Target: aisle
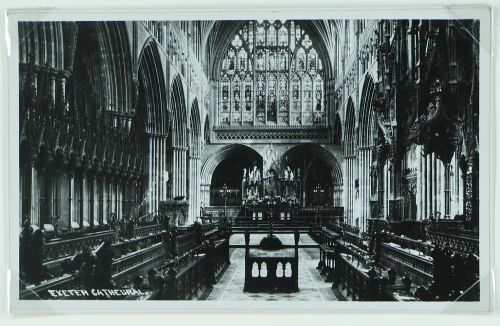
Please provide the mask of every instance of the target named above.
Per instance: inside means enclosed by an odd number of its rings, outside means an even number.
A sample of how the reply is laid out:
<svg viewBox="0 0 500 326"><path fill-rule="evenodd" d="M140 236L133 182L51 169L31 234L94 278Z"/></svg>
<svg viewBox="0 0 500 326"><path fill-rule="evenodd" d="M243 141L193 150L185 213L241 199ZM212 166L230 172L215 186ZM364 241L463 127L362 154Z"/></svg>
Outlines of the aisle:
<svg viewBox="0 0 500 326"><path fill-rule="evenodd" d="M331 289L331 283L326 283L319 273L316 269L319 257L319 249L299 249L299 292L291 293L251 293L243 292L245 264L244 259L245 249L239 248L233 250L231 254L231 264L219 282L215 285L213 290L207 299L208 300L239 301L338 301ZM278 235L284 244L293 244L293 235ZM230 239L230 244L237 244L244 243L243 236L235 235ZM313 241L308 235L301 235L301 243L309 244ZM252 235L251 239L251 243L259 243L261 235Z"/></svg>

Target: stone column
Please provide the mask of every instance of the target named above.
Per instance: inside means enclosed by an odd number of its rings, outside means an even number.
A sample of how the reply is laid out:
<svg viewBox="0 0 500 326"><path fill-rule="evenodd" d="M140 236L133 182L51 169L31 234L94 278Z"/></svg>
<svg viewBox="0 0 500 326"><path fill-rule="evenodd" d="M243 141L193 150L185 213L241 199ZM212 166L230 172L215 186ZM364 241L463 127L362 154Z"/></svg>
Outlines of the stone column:
<svg viewBox="0 0 500 326"><path fill-rule="evenodd" d="M58 197L57 212L60 219L59 222L59 226L64 229L67 228L69 216L69 202L68 198L69 194L69 183L67 174L62 172L58 172L57 175L57 189Z"/></svg>
<svg viewBox="0 0 500 326"><path fill-rule="evenodd" d="M201 201L202 201L204 206L209 206L210 204L210 184L204 184L204 183L200 185L201 187Z"/></svg>
<svg viewBox="0 0 500 326"><path fill-rule="evenodd" d="M370 161L369 157L370 151L368 147L360 148L360 176L359 180L360 202L361 209L360 214L360 224L363 230L365 230L366 221L369 216L370 186L370 170Z"/></svg>
<svg viewBox="0 0 500 326"><path fill-rule="evenodd" d="M364 215L364 180L364 148L360 148L358 154L358 183L359 187L358 189L359 193L358 198L358 209L359 225L362 230Z"/></svg>
<svg viewBox="0 0 500 326"><path fill-rule="evenodd" d="M99 222L100 212L99 194L98 189L98 183L99 181L96 175L92 176L92 184L93 190L92 188L93 194L93 226L96 226L100 224Z"/></svg>
<svg viewBox="0 0 500 326"><path fill-rule="evenodd" d="M199 168L200 156L191 156L189 160L190 168L190 175L189 194L190 194L189 199L189 207L190 215L189 213L190 223L193 223L195 219L199 214L200 202L200 190L199 186L200 182L200 173Z"/></svg>
<svg viewBox="0 0 500 326"><path fill-rule="evenodd" d="M115 214L116 218L119 218L118 214L117 216L116 205L116 189L114 177L113 176L110 180L109 186L110 188L110 212Z"/></svg>
<svg viewBox="0 0 500 326"><path fill-rule="evenodd" d="M122 181L120 180L118 180L116 186L116 202L117 212L117 216L120 216L120 219L123 215L122 206L123 195L122 197L123 188Z"/></svg>
<svg viewBox="0 0 500 326"><path fill-rule="evenodd" d="M161 171L162 177L162 182L160 185L162 192L161 200L164 201L167 199L167 170L168 172L167 163L167 148L166 141L167 143L166 137L162 137L160 142L162 150L162 154L160 159L162 163L162 167Z"/></svg>
<svg viewBox="0 0 500 326"><path fill-rule="evenodd" d="M39 200L40 194L40 190L38 179L38 171L36 167L34 162L32 162L31 171L31 213L30 220L31 224L39 225L40 221L40 210L39 212L40 207Z"/></svg>
<svg viewBox="0 0 500 326"><path fill-rule="evenodd" d="M172 147L172 172L171 170L172 178L172 197L175 198L179 193L178 188L179 184L178 177L179 179L178 160L179 152L177 147Z"/></svg>
<svg viewBox="0 0 500 326"><path fill-rule="evenodd" d="M344 210L344 215L346 216L348 213L348 195L349 191L348 184L348 171L347 166L348 168L347 158L348 157L344 156L344 168L343 183L345 187L346 191L345 190L343 194ZM304 197L303 199L303 204L304 202ZM305 187L301 188L304 189Z"/></svg>
<svg viewBox="0 0 500 326"><path fill-rule="evenodd" d="M426 210L426 214L427 214L426 218L429 218L434 215L432 212L432 173L431 168L432 170L431 161L431 155L427 154L426 157Z"/></svg>
<svg viewBox="0 0 500 326"><path fill-rule="evenodd" d="M181 195L186 196L187 196L186 186L187 180L187 148L182 148L181 153Z"/></svg>
<svg viewBox="0 0 500 326"><path fill-rule="evenodd" d="M385 168L384 170L385 162L386 161L379 161L378 164L378 194L379 212L378 217L382 219L386 218L385 217L384 206L385 208L384 201L384 194L385 180L384 176Z"/></svg>
<svg viewBox="0 0 500 326"><path fill-rule="evenodd" d="M445 176L445 168L444 163L440 160L438 160L437 165L439 166L438 171L439 174L438 181L438 205L441 216L444 218L446 214L445 212L446 208L446 203L445 196L446 188L445 181L446 183ZM449 208L448 210L448 217L449 215ZM448 186L448 192L449 190L449 184Z"/></svg>
<svg viewBox="0 0 500 326"><path fill-rule="evenodd" d="M70 203L69 208L70 206L69 223L69 228L71 231L71 222L77 222L76 218L77 210L77 200L75 196L76 195L75 182L75 174L72 172L68 174L69 178L69 199Z"/></svg>
<svg viewBox="0 0 500 326"><path fill-rule="evenodd" d="M465 196L464 191L464 180L462 172L460 168L460 162L458 157L457 156L456 174L458 193L457 208L458 214L464 214L464 204L463 206Z"/></svg>
<svg viewBox="0 0 500 326"><path fill-rule="evenodd" d="M158 164L157 162L158 167L157 172L157 181L158 179L157 186L157 201L159 205L159 202L163 196L163 180L164 176L163 173L164 169L163 162L163 151L162 140L158 135L156 139L157 147L157 153L158 151L157 160Z"/></svg>
<svg viewBox="0 0 500 326"><path fill-rule="evenodd" d="M151 136L151 162L150 181L150 185L151 207L151 211L154 212L157 210L158 190L158 153L157 140L155 136Z"/></svg>
<svg viewBox="0 0 500 326"><path fill-rule="evenodd" d="M450 164L446 163L444 167L444 217L449 220L450 216L451 197L450 192Z"/></svg>
<svg viewBox="0 0 500 326"><path fill-rule="evenodd" d="M436 213L438 209L438 181L437 183L438 178L437 159L436 161L435 153L431 153L431 174L432 172L431 179L432 187L431 185L432 192L431 190L432 212L433 216L436 217Z"/></svg>
<svg viewBox="0 0 500 326"><path fill-rule="evenodd" d="M147 195L147 212L145 213L150 213L154 211L153 206L153 195L154 179L153 162L154 158L153 153L153 141L151 135L148 140L149 142L148 164L148 181L146 190L147 192L146 197Z"/></svg>
<svg viewBox="0 0 500 326"><path fill-rule="evenodd" d="M108 223L109 213L109 209L108 204L109 204L108 200L109 196L109 191L108 182L105 176L103 176L101 184L100 184L102 196L102 208L103 206L102 215L102 221L103 225Z"/></svg>
<svg viewBox="0 0 500 326"><path fill-rule="evenodd" d="M420 153L420 147L421 146L417 145L415 150L415 154L417 161L417 168L416 195L417 221L419 221L423 219L422 204L422 188L423 190L422 183L422 157Z"/></svg>
<svg viewBox="0 0 500 326"><path fill-rule="evenodd" d="M189 204L188 211L188 224L190 224L192 220L193 221L194 221L193 208L195 204L194 199L195 199L194 192L195 194L194 183L195 183L193 179L195 178L194 174L194 167L195 163L194 162L195 159L191 154L188 159L190 177L188 187L189 191L189 195L187 199Z"/></svg>
<svg viewBox="0 0 500 326"><path fill-rule="evenodd" d="M82 177L82 188L81 186L82 192L81 196L83 203L83 209L81 213L83 216L82 220L90 225L91 224L90 217L90 212L89 191L89 183L86 174L84 173ZM83 225L80 226L83 227Z"/></svg>

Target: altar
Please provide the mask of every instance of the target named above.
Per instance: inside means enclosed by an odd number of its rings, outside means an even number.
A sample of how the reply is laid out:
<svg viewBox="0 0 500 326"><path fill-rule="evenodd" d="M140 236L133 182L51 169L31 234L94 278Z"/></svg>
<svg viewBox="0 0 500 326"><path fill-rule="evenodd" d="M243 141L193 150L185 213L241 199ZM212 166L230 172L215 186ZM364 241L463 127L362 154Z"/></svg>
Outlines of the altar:
<svg viewBox="0 0 500 326"><path fill-rule="evenodd" d="M254 165L247 169L243 169L243 174L241 188L242 200L243 204L250 203L260 203L263 201L271 202L272 201L277 201L291 205L301 204L301 171L299 168L295 169L290 168L284 161L273 161L273 163L268 165L264 164L264 168L263 173L258 166Z"/></svg>
<svg viewBox="0 0 500 326"><path fill-rule="evenodd" d="M264 221L268 222L285 221L290 221L295 216L296 216L299 208L297 204L293 202L283 202L281 198L277 198L273 199L272 198L257 201L247 202L243 205L243 213L245 218L255 221Z"/></svg>

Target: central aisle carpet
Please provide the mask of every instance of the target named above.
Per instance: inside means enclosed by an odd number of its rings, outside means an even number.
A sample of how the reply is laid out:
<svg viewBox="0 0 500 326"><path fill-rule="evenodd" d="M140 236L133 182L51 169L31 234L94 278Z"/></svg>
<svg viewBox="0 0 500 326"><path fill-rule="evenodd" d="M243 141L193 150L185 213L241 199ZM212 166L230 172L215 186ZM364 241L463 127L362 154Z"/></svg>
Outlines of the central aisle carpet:
<svg viewBox="0 0 500 326"><path fill-rule="evenodd" d="M243 292L244 282L245 263L244 259L245 253L245 249L240 248L232 250L230 259L231 264L206 300L213 300L234 301L238 300L245 301L337 301L337 298L331 289L331 283L326 283L323 278L316 269L317 264L319 260L319 249L299 249L299 292L291 293L255 293ZM231 236L230 245L244 244L244 236L239 234ZM284 235L280 234L278 236L283 243L293 245L293 234L288 234ZM301 235L299 244L314 244L313 240L307 235ZM264 235L259 235L253 234L251 237L251 244L258 244Z"/></svg>

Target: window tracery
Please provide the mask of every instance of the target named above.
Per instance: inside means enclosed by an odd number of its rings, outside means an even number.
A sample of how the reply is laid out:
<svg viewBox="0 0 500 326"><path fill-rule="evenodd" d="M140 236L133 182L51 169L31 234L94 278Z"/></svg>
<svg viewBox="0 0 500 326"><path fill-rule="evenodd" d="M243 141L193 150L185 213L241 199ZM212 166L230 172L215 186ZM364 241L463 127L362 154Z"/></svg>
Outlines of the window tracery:
<svg viewBox="0 0 500 326"><path fill-rule="evenodd" d="M218 87L219 91L218 112L218 126L303 126L326 125L324 94L323 63L309 35L294 21L267 21L250 21L240 29L231 42L222 63Z"/></svg>

